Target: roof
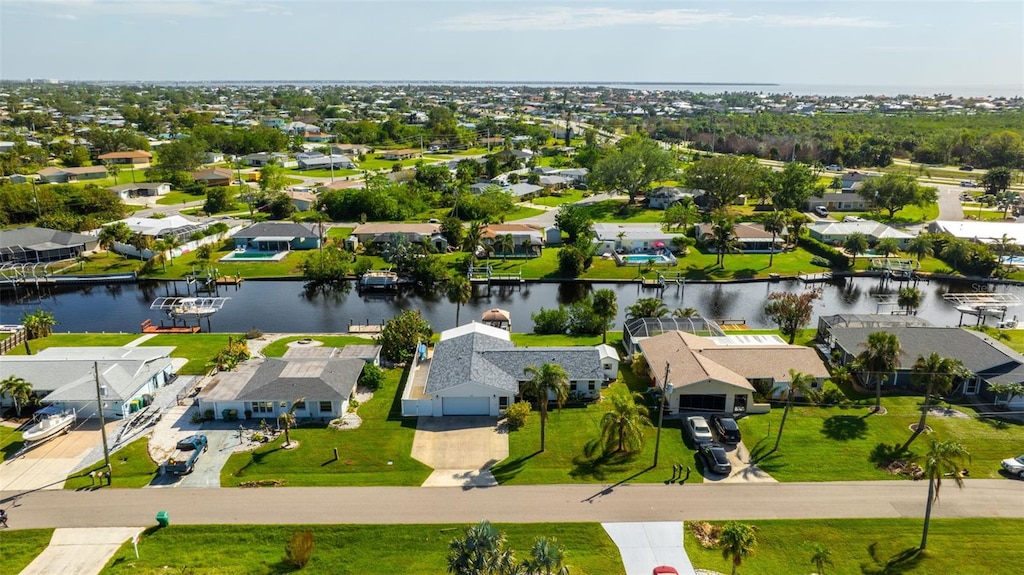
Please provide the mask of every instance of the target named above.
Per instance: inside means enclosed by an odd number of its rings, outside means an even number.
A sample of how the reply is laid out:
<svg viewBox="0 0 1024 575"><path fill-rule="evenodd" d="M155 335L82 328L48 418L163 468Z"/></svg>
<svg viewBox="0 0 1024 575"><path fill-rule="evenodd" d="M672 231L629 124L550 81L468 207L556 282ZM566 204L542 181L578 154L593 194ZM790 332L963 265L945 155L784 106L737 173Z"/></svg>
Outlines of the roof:
<svg viewBox="0 0 1024 575"><path fill-rule="evenodd" d="M33 249L48 249L59 246L75 246L97 241L96 237L70 232L34 227L24 227L6 230L0 230L0 247L6 248L19 247ZM43 248L44 244L49 246Z"/></svg>
<svg viewBox="0 0 1024 575"><path fill-rule="evenodd" d="M142 150L134 150L130 151L111 152L97 156L101 160L112 159L119 159L142 158L151 159L152 155L150 152Z"/></svg>
<svg viewBox="0 0 1024 575"><path fill-rule="evenodd" d="M520 183L513 184L503 190L510 192L515 197L521 197L542 191L544 187L532 184L520 182ZM490 188L490 185L486 186Z"/></svg>
<svg viewBox="0 0 1024 575"><path fill-rule="evenodd" d="M100 382L104 397L112 401L124 401L132 398L157 373L170 369L173 347L157 346L143 347L63 347L45 349L32 356L3 356L0 360L0 372L19 376L30 382L35 390L48 393L42 400L46 402L67 401L96 401L96 386L94 365L99 367Z"/></svg>
<svg viewBox="0 0 1024 575"><path fill-rule="evenodd" d="M501 235L528 235L533 237L542 238L543 234L539 228L525 224L489 224L482 227L481 232L481 237L486 238L492 238Z"/></svg>
<svg viewBox="0 0 1024 575"><path fill-rule="evenodd" d="M440 232L440 224L424 223L368 223L359 225L353 230L352 234L357 236L366 235L375 235L395 233L415 233L428 236Z"/></svg>
<svg viewBox="0 0 1024 575"><path fill-rule="evenodd" d="M293 401L304 397L308 401L346 400L350 398L365 364L361 359L347 358L343 359L325 358L296 359L267 358L244 361L235 372L220 372L202 392L202 399L209 401Z"/></svg>
<svg viewBox="0 0 1024 575"><path fill-rule="evenodd" d="M634 341L641 338L651 337L669 331L686 331L692 333L705 333L715 336L725 335L718 325L711 321L698 316L686 318L682 317L636 318L627 319L624 325L624 333L630 339Z"/></svg>
<svg viewBox="0 0 1024 575"><path fill-rule="evenodd" d="M309 226L292 222L260 222L249 226L235 233L233 237L238 238L252 238L254 239L259 237L281 239L281 238L289 240L298 237L316 238L319 235Z"/></svg>
<svg viewBox="0 0 1024 575"><path fill-rule="evenodd" d="M228 169L216 167L197 171L192 173L191 176L194 180L209 179L231 179L233 176L233 172Z"/></svg>
<svg viewBox="0 0 1024 575"><path fill-rule="evenodd" d="M929 231L948 233L956 237L988 243L999 240L1005 235L1018 244L1024 244L1024 225L1016 222L953 221L944 221L940 220L932 222L929 226Z"/></svg>
<svg viewBox="0 0 1024 575"><path fill-rule="evenodd" d="M683 235L678 233L667 233L662 230L662 225L658 223L644 224L597 223L592 226L596 239L603 241L617 241L619 233L624 233L624 239L641 240L649 239L652 240L664 239Z"/></svg>
<svg viewBox="0 0 1024 575"><path fill-rule="evenodd" d="M764 240L771 241L773 236L770 232L765 231L763 224L757 223L737 223L734 227L736 237L740 240ZM700 236L702 236L713 233L713 224L707 223L701 223L696 225ZM776 234L775 239L778 243L784 241L780 234Z"/></svg>
<svg viewBox="0 0 1024 575"><path fill-rule="evenodd" d="M316 194L310 192L296 191L285 191L284 194L288 197L293 200L298 200L302 201L315 202L317 198Z"/></svg>
<svg viewBox="0 0 1024 575"><path fill-rule="evenodd" d="M669 383L678 388L711 380L717 381L752 391L753 387L743 376L705 357L690 347L689 343L696 343L703 338L681 331L673 331L645 339L639 343L644 356L659 387ZM667 383L665 379L665 364L670 367Z"/></svg>
<svg viewBox="0 0 1024 575"><path fill-rule="evenodd" d="M175 215L162 218L154 218L130 217L120 221L124 222L133 232L140 233L145 235L158 236L170 230L191 227L195 227L196 230L201 229L201 224L179 215Z"/></svg>
<svg viewBox="0 0 1024 575"><path fill-rule="evenodd" d="M832 236L839 235L847 236L856 233L861 233L867 236L878 239L885 238L910 239L915 236L894 229L884 224L869 220L858 222L828 222L811 224L808 229L819 234Z"/></svg>
<svg viewBox="0 0 1024 575"><path fill-rule="evenodd" d="M143 190L158 189L163 186L170 186L170 184L165 182L143 182L139 183L129 183L112 186L107 189L117 192L136 190Z"/></svg>

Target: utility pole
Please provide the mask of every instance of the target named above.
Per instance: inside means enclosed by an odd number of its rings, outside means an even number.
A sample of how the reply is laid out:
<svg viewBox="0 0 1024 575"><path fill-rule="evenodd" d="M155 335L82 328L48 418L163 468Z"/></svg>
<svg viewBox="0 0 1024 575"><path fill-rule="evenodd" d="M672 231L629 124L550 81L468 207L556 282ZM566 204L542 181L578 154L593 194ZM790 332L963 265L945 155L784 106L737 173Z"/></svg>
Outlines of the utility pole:
<svg viewBox="0 0 1024 575"><path fill-rule="evenodd" d="M37 210L37 217L41 218L41 208L38 197L35 178L30 179L34 198L34 202Z"/></svg>
<svg viewBox="0 0 1024 575"><path fill-rule="evenodd" d="M661 394L658 405L659 414L654 455L653 467L657 467L658 463L660 447L660 439L663 422L665 395L669 392L668 378L671 372L669 361L665 362L665 374L661 389Z"/></svg>
<svg viewBox="0 0 1024 575"><path fill-rule="evenodd" d="M98 407L98 412L105 462L108 474L112 471L110 459L110 455L107 437L105 427L105 421L103 413L103 403L99 375L98 362L94 362L94 375L96 388Z"/></svg>

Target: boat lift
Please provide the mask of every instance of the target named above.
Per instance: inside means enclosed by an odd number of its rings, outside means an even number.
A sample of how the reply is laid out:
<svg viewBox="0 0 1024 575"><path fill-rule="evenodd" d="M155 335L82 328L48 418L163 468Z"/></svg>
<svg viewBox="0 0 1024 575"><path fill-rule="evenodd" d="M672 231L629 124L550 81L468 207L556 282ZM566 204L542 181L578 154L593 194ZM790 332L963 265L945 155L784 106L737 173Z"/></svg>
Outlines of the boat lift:
<svg viewBox="0 0 1024 575"><path fill-rule="evenodd" d="M208 331L212 331L210 323L210 316L220 310L230 298L226 297L186 297L173 296L169 297L157 297L151 305L149 309L164 311L176 326L179 319L184 327L188 327L188 319L195 319L198 327L203 317L207 318Z"/></svg>
<svg viewBox="0 0 1024 575"><path fill-rule="evenodd" d="M962 325L964 315L972 315L978 318L976 325L983 325L988 317L997 317L1001 326L1007 324L1005 317L1008 308L1021 306L1023 301L1015 294L1003 292L970 292L968 293L950 293L944 294L943 298L954 305L960 314L960 325Z"/></svg>

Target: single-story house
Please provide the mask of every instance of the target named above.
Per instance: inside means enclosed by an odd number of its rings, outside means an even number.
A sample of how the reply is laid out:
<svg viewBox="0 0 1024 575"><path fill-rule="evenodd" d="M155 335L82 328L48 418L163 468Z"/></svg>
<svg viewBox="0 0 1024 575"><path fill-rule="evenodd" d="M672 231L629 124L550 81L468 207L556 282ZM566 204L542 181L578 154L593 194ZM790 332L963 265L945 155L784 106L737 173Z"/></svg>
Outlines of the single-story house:
<svg viewBox="0 0 1024 575"><path fill-rule="evenodd" d="M814 378L811 386L820 390L830 374L814 348L788 345L778 337L725 336L708 338L681 331L672 331L641 340L637 344L647 364L654 386L666 390L666 404L672 413L683 411L727 412L747 412L753 405L753 396L756 388L777 396L789 385L789 369L809 374Z"/></svg>
<svg viewBox="0 0 1024 575"><path fill-rule="evenodd" d="M500 146L504 146L504 138L498 137L486 137L477 139L477 143L479 147L485 147L489 149L492 147Z"/></svg>
<svg viewBox="0 0 1024 575"><path fill-rule="evenodd" d="M153 218L131 217L122 220L132 232L148 236L154 239L161 239L171 236L175 236L183 242L188 240L190 236L196 232L204 230L209 227L208 223L191 220L179 214L162 218Z"/></svg>
<svg viewBox="0 0 1024 575"><path fill-rule="evenodd" d="M635 353L639 351L638 343L647 338L673 331L684 331L694 334L724 336L725 332L713 321L699 316L685 317L665 316L667 317L643 317L629 318L624 322L622 343L627 359L632 359Z"/></svg>
<svg viewBox="0 0 1024 575"><path fill-rule="evenodd" d="M106 178L108 174L106 167L102 166L89 166L83 167L61 168L51 166L40 170L36 173L41 181L47 183L70 183L87 180L93 180Z"/></svg>
<svg viewBox="0 0 1024 575"><path fill-rule="evenodd" d="M440 225L431 223L367 223L360 225L353 229L352 235L362 244L371 243L377 238L390 236L394 234L409 237L414 236L418 238L431 237L440 233Z"/></svg>
<svg viewBox="0 0 1024 575"><path fill-rule="evenodd" d="M498 236L511 235L515 246L513 254L526 255L540 255L544 242L543 232L540 228L524 224L488 224L481 227L481 240L489 242L494 241ZM529 252L523 248L529 244Z"/></svg>
<svg viewBox="0 0 1024 575"><path fill-rule="evenodd" d="M813 196L808 198L805 203L805 208L809 211L813 210L819 207L824 207L830 211L866 211L872 208L871 202L867 200L855 192L827 192L817 196Z"/></svg>
<svg viewBox="0 0 1024 575"><path fill-rule="evenodd" d="M302 136L304 142L317 143L324 143L329 142L333 140L333 135L328 133L316 132L305 132Z"/></svg>
<svg viewBox="0 0 1024 575"><path fill-rule="evenodd" d="M661 224L653 223L649 224L609 223L597 223L592 226L595 236L593 241L597 246L597 255L609 254L620 249L629 252L645 252L662 248L671 248L671 238L680 237L685 234L663 232Z"/></svg>
<svg viewBox="0 0 1024 575"><path fill-rule="evenodd" d="M346 178L336 179L334 182L324 183L317 187L318 191L332 190L353 189L365 188L366 185L364 180L350 180Z"/></svg>
<svg viewBox="0 0 1024 575"><path fill-rule="evenodd" d="M538 178L540 185L547 189L558 190L568 187L571 182L568 178L558 175L543 175Z"/></svg>
<svg viewBox="0 0 1024 575"><path fill-rule="evenodd" d="M557 174L569 180L573 184L585 183L589 172L588 168L570 168L568 169L563 169L558 171Z"/></svg>
<svg viewBox="0 0 1024 575"><path fill-rule="evenodd" d="M283 357L287 359L359 359L367 363L380 366L382 346L374 344L352 344L339 348L333 347L292 345L286 351Z"/></svg>
<svg viewBox="0 0 1024 575"><path fill-rule="evenodd" d="M104 154L98 156L98 160L107 165L116 165L127 166L133 168L148 168L152 162L152 154L144 150L133 150L129 151L112 152Z"/></svg>
<svg viewBox="0 0 1024 575"><path fill-rule="evenodd" d="M305 191L288 190L283 193L290 198L292 203L298 211L306 211L310 210L317 200L317 196L313 193Z"/></svg>
<svg viewBox="0 0 1024 575"><path fill-rule="evenodd" d="M866 220L858 222L818 222L808 226L808 232L811 237L828 245L841 245L852 233L862 233L868 240L872 245L882 239L889 238L895 239L901 247L905 246L914 236L872 220Z"/></svg>
<svg viewBox="0 0 1024 575"><path fill-rule="evenodd" d="M1024 245L1024 225L1016 222L978 221L945 221L939 220L929 223L929 231L935 233L947 233L958 238L980 243L992 243L1001 240L1004 235L1018 245Z"/></svg>
<svg viewBox="0 0 1024 575"><path fill-rule="evenodd" d="M0 356L0 373L23 378L32 385L34 392L43 404L56 406L62 410L74 410L79 418L98 417L97 383L94 365L99 367L99 395L102 400L104 418L122 418L150 403L155 390L171 381L174 377L171 353L175 347L141 347L54 347L41 350L30 356ZM10 404L10 399L5 399L4 404Z"/></svg>
<svg viewBox="0 0 1024 575"><path fill-rule="evenodd" d="M645 194L645 197L649 208L654 209L666 209L671 206L681 202L686 198L694 199L703 195L705 191L697 189L682 188L669 186L662 186L656 188Z"/></svg>
<svg viewBox="0 0 1024 575"><path fill-rule="evenodd" d="M229 186L234 176L233 172L229 169L218 167L214 167L197 171L191 174L192 179L198 183L209 186Z"/></svg>
<svg viewBox="0 0 1024 575"><path fill-rule="evenodd" d="M213 376L197 397L200 411L212 410L216 419L263 419L272 420L290 411L298 418L319 418L325 420L335 419L347 413L350 401L366 362L356 358L257 358L244 361L233 371L221 372Z"/></svg>
<svg viewBox="0 0 1024 575"><path fill-rule="evenodd" d="M879 177L880 176L867 174L856 171L848 171L841 175L843 187L842 190L845 192L856 192L861 186L863 181L873 178Z"/></svg>
<svg viewBox="0 0 1024 575"><path fill-rule="evenodd" d="M220 152L206 152L204 156L204 164L211 164L223 162L225 159L225 155Z"/></svg>
<svg viewBox="0 0 1024 575"><path fill-rule="evenodd" d="M318 224L303 224L291 222L259 222L236 232L232 237L236 249L248 249L267 252L279 252L293 250L305 250L320 248L320 234L317 228Z"/></svg>
<svg viewBox="0 0 1024 575"><path fill-rule="evenodd" d="M309 152L296 155L297 166L299 170L323 169L329 169L333 166L336 169L352 169L356 168L356 164L348 157L343 155L326 155L319 152Z"/></svg>
<svg viewBox="0 0 1024 575"><path fill-rule="evenodd" d="M777 253L781 251L785 242L781 234L776 234L773 241L773 235L765 230L762 223L744 223L736 223L734 227L736 239L741 245L741 250L745 253L768 253L774 250ZM714 239L713 232L713 224L707 223L699 223L694 225L695 233L698 241L710 247Z"/></svg>
<svg viewBox="0 0 1024 575"><path fill-rule="evenodd" d="M534 196L542 191L544 187L524 182L518 182L520 183L513 184L502 190L511 193L513 197L520 198L525 198Z"/></svg>
<svg viewBox="0 0 1024 575"><path fill-rule="evenodd" d="M399 150L387 150L382 152L382 156L384 160L395 161L399 161L414 158L420 155L420 151L415 149L401 149Z"/></svg>
<svg viewBox="0 0 1024 575"><path fill-rule="evenodd" d="M143 182L139 183L129 183L112 186L107 188L121 199L127 199L137 197L151 197L165 195L171 191L171 184L164 182Z"/></svg>
<svg viewBox="0 0 1024 575"><path fill-rule="evenodd" d="M271 153L261 152L248 154L241 157L241 162L245 165L252 167L262 167L272 162L274 162L281 166L285 166L291 162L287 154L279 152Z"/></svg>
<svg viewBox="0 0 1024 575"><path fill-rule="evenodd" d="M357 157L372 152L369 147L359 144L335 144L330 147L330 153L333 154L345 155L351 157Z"/></svg>
<svg viewBox="0 0 1024 575"><path fill-rule="evenodd" d="M37 263L73 259L85 252L97 249L98 238L94 236L45 228L31 227L0 230L0 263Z"/></svg>
<svg viewBox="0 0 1024 575"><path fill-rule="evenodd" d="M539 367L546 363L557 363L565 369L569 377L570 392L593 399L618 376L619 356L612 346L602 345L591 347L515 347L507 330L474 322L442 332L429 360L420 361L414 369L426 371L425 375L414 372L410 379L412 383L402 399L403 415L449 416L454 415L485 415L496 416L514 402L519 394L521 385L529 379L524 370L529 366Z"/></svg>

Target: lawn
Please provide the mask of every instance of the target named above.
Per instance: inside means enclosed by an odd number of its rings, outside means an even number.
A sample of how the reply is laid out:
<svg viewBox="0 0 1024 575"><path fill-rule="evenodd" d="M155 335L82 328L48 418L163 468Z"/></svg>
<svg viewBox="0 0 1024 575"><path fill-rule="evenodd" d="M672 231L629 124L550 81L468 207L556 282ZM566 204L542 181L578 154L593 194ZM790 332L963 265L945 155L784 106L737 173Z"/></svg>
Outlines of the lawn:
<svg viewBox="0 0 1024 575"><path fill-rule="evenodd" d="M130 443L123 448L111 454L112 477L111 482L111 487L118 488L141 488L149 484L154 478L158 471L158 465L150 459L148 452L148 437L144 437ZM99 481L94 485L89 476L90 472L105 469L105 464L102 459L94 464L68 477L63 489L72 490L90 490L98 487Z"/></svg>
<svg viewBox="0 0 1024 575"><path fill-rule="evenodd" d="M665 215L663 210L646 209L639 205L627 206L627 200L611 199L584 205L588 214L594 222L619 222L642 223L660 223Z"/></svg>
<svg viewBox="0 0 1024 575"><path fill-rule="evenodd" d="M330 227L327 231L326 237L331 239L338 238L342 239L346 238L350 235L354 228L348 227Z"/></svg>
<svg viewBox="0 0 1024 575"><path fill-rule="evenodd" d="M999 339L1003 343L1018 352L1024 353L1024 329L1010 330L990 330L983 330L989 335Z"/></svg>
<svg viewBox="0 0 1024 575"><path fill-rule="evenodd" d="M144 533L138 548L141 559L136 559L131 542L124 544L102 572L109 575L127 574L139 575L168 573L168 566L176 573L186 572L193 575L212 574L241 574L293 572L285 561L284 547L296 530L310 530L314 533L315 549L304 571L311 573L355 574L392 573L432 575L445 572L448 542L463 535L468 525L350 525L262 525L172 526L164 529L152 528ZM617 548L599 523L533 523L529 524L494 524L507 535L508 544L520 559L527 557L530 548L538 536L555 537L566 549L566 563L576 575L622 575L623 569Z"/></svg>
<svg viewBox="0 0 1024 575"><path fill-rule="evenodd" d="M327 347L343 347L347 345L374 344L374 339L355 336L307 336L299 335L283 338L275 341L267 345L261 352L267 357L282 357L288 348L287 344L298 340L307 338L321 342Z"/></svg>
<svg viewBox="0 0 1024 575"><path fill-rule="evenodd" d="M0 463L15 454L25 444L22 440L22 432L17 431L13 428L5 426L0 426Z"/></svg>
<svg viewBox="0 0 1024 575"><path fill-rule="evenodd" d="M70 333L68 334L55 334L42 338L29 340L29 345L33 354L45 349L52 347L106 346L122 346L138 338L140 334L90 334ZM24 346L18 346L9 351L7 355L25 355Z"/></svg>
<svg viewBox="0 0 1024 575"><path fill-rule="evenodd" d="M584 191L573 189L568 189L549 195L541 196L528 201L534 204L556 207L565 203L573 203L578 202L583 199Z"/></svg>
<svg viewBox="0 0 1024 575"><path fill-rule="evenodd" d="M197 262L193 251L175 258L167 264L166 270L161 266L156 266L146 277L161 279L183 278L185 275L193 273L196 268L204 268L209 265L217 268L222 276L233 276L238 275L243 278L270 277L283 277L301 275L300 267L303 259L316 250L290 251L281 261L219 261L220 258L234 251L233 245L228 242L213 245L215 249L209 262Z"/></svg>
<svg viewBox="0 0 1024 575"><path fill-rule="evenodd" d="M329 168L325 169L300 170L292 168L284 169L284 173L295 176L307 177L326 178L332 177L332 172ZM363 170L370 168L357 169L349 169L335 168L333 171L333 177L337 179L362 174ZM302 178L287 178L290 180L289 185L302 183ZM359 165L362 168L362 164Z"/></svg>
<svg viewBox="0 0 1024 575"><path fill-rule="evenodd" d="M0 532L0 555L2 559L0 563L0 575L15 575L19 573L41 553L49 545L54 529L41 529L11 530L5 529Z"/></svg>
<svg viewBox="0 0 1024 575"><path fill-rule="evenodd" d="M919 420L919 397L884 397L882 401L888 412L881 416L869 415L874 403L873 398L857 399L855 407L795 407L787 420L779 452L769 454L784 409L774 408L770 414L748 416L739 420L746 444L758 461L759 466L780 481L843 481L897 479L875 466L876 461L887 458L911 436L909 426ZM931 437L941 440L955 440L964 444L973 457L969 467L971 477L1000 478L999 462L1010 454L1016 454L1024 440L1024 425L1003 423L995 420L978 418L972 408L956 406L958 410L968 414L969 418L928 416L927 423L935 432L917 438L909 449L911 455L920 455L926 450Z"/></svg>
<svg viewBox="0 0 1024 575"><path fill-rule="evenodd" d="M205 194L194 194L178 191L172 191L167 194L159 198L155 203L162 205L175 205L206 200Z"/></svg>
<svg viewBox="0 0 1024 575"><path fill-rule="evenodd" d="M416 422L415 418L402 418L400 397L402 370L386 370L386 382L367 403L360 405L357 412L363 421L359 428L346 430L331 430L320 424L309 425L290 431L292 440L301 443L298 449L283 450L283 437L252 452L232 455L221 472L221 485L237 486L242 482L267 479L282 480L289 486L363 486L420 485L430 474L430 468L410 457ZM339 461L333 461L333 448L339 449Z"/></svg>
<svg viewBox="0 0 1024 575"><path fill-rule="evenodd" d="M382 154L374 154L372 157L368 156L366 160L358 162L359 170L383 170L390 171L395 163L401 164L403 168L416 165L422 158L413 158L402 160L384 160Z"/></svg>
<svg viewBox="0 0 1024 575"><path fill-rule="evenodd" d="M240 334L200 334L160 334L142 343L141 346L174 346L175 350L171 353L171 357L188 359L188 363L176 372L185 375L202 375L208 372L211 364L219 352L228 345L228 337L240 337Z"/></svg>
<svg viewBox="0 0 1024 575"><path fill-rule="evenodd" d="M896 212L894 217L890 218L887 210L882 210L878 212L848 212L844 211L833 214L833 217L840 219L846 216L858 216L868 219L891 225L906 224L915 224L935 220L939 215L939 208L937 203L933 203L924 207L913 205L909 205Z"/></svg>
<svg viewBox="0 0 1024 575"><path fill-rule="evenodd" d="M546 212L540 209L527 207L519 205L516 205L511 211L507 212L502 216L506 222L520 220L540 215Z"/></svg>
<svg viewBox="0 0 1024 575"><path fill-rule="evenodd" d="M564 346L594 346L602 343L601 335L591 336L553 335L526 333L511 333L511 341L518 347ZM622 331L608 331L608 345L616 346L622 339Z"/></svg>
<svg viewBox="0 0 1024 575"><path fill-rule="evenodd" d="M65 267L59 269L61 273L76 274L118 274L135 272L142 266L143 262L137 259L130 259L115 253L108 251L100 254L85 256L79 260L66 262Z"/></svg>
<svg viewBox="0 0 1024 575"><path fill-rule="evenodd" d="M1013 519L931 519L928 551L918 553L922 527L922 519L894 519L788 520L764 520L743 522L755 526L757 540L753 555L744 559L739 571L745 575L812 572L812 544L819 543L831 550L834 565L827 568L828 575L894 574L934 574L981 575L1016 572L1011 566L1024 564L1024 547L1019 543L1024 521ZM720 549L704 549L692 535L688 522L683 544L694 567L728 573L732 562L723 558Z"/></svg>

